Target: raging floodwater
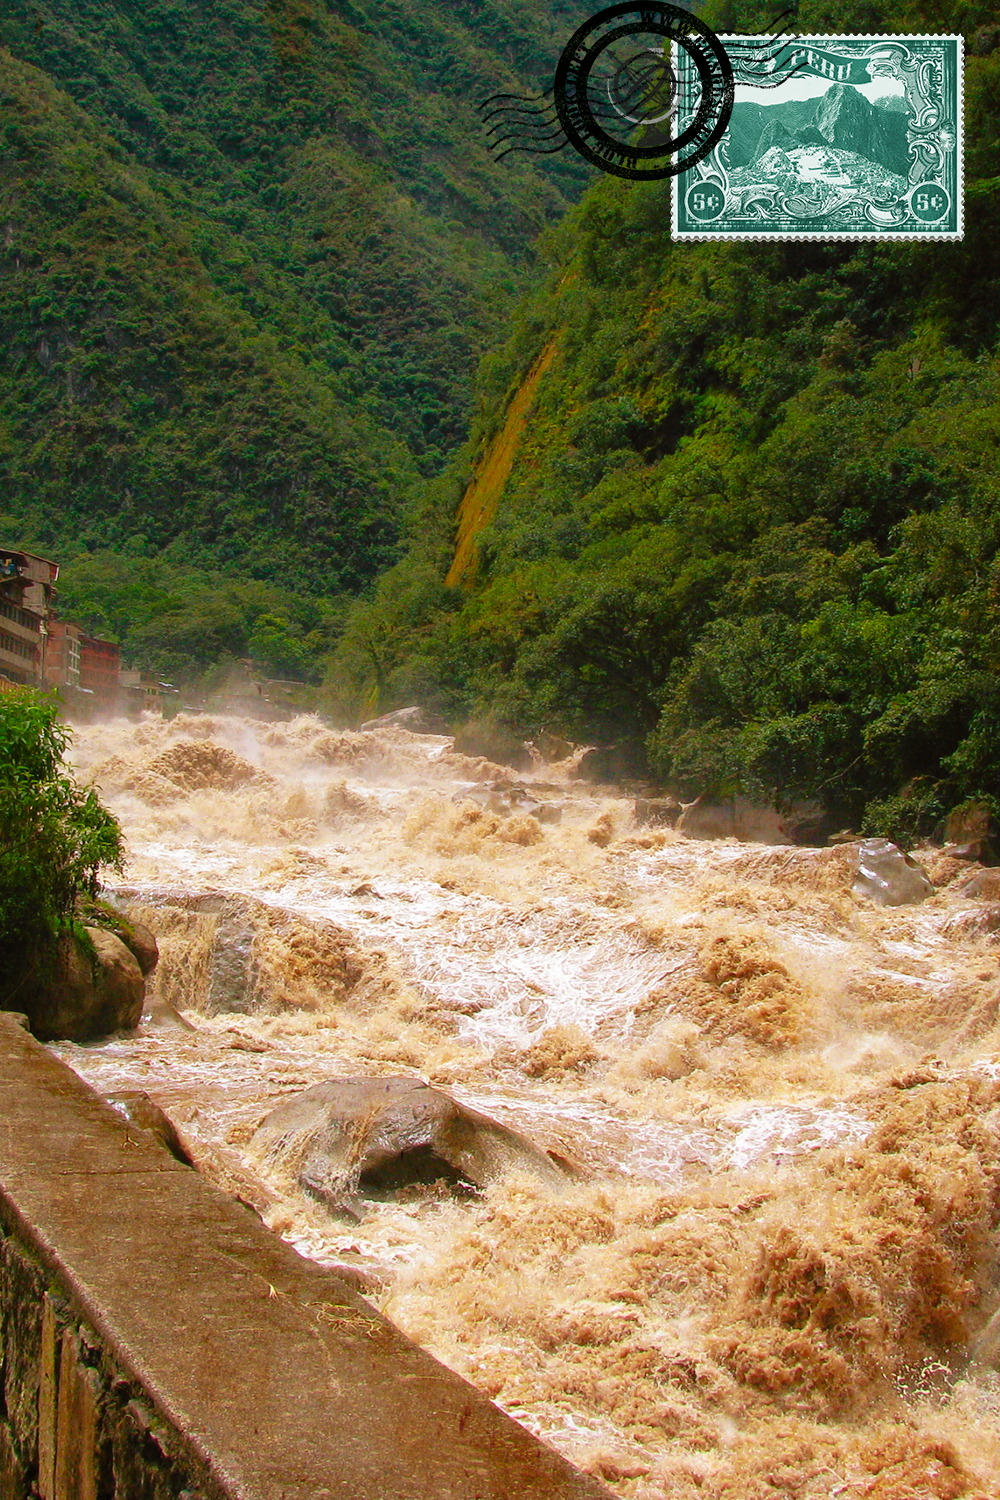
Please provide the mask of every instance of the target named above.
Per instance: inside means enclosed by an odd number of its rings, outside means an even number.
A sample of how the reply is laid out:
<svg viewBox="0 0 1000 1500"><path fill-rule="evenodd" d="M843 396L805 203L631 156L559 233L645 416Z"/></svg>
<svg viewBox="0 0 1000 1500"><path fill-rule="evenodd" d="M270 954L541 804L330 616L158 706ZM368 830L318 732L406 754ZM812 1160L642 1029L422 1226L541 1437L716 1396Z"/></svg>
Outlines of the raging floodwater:
<svg viewBox="0 0 1000 1500"><path fill-rule="evenodd" d="M391 729L359 736L329 731L313 717L271 727L223 716L80 728L73 753L126 826L134 907L157 928L163 956L155 983L193 1028L150 1023L129 1039L53 1049L100 1091L142 1088L170 1114L202 1170L251 1203L299 1251L345 1271L401 1328L622 1497L820 1497L939 1500L1000 1495L1000 1353L997 1215L1000 1210L1000 955L984 899L961 892L969 868L937 856L929 866L939 892L923 905L884 910L851 895L851 853L695 841L634 826L629 802L574 781L572 763L536 770L539 800L562 806L558 826L516 812L506 819L461 798L501 772L450 752L450 741ZM474 1198L424 1184L369 1206L358 1224L334 1217L252 1147L253 1130L275 1104L326 1078L412 1072L520 1131L578 1171L564 1192L512 1177ZM158 902L164 889L255 897L250 990L229 1011L208 983L205 918Z"/></svg>

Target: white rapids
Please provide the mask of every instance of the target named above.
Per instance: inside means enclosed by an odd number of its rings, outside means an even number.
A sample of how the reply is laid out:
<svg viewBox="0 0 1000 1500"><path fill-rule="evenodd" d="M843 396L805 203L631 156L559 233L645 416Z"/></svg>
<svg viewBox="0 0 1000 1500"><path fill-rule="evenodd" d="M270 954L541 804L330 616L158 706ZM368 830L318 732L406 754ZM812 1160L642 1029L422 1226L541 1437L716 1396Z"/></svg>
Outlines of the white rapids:
<svg viewBox="0 0 1000 1500"><path fill-rule="evenodd" d="M776 849L636 827L630 799L576 778L576 759L521 774L453 753L450 739L393 729L336 732L312 716L270 726L220 714L79 727L72 759L122 820L131 854L126 879L146 917L168 893L220 892L261 903L277 924L253 940L268 983L239 1011L205 1003L203 949L180 921L159 933L164 957L155 984L179 1004L187 1027L152 1022L100 1044L52 1048L100 1092L141 1088L170 1114L201 1171L249 1201L300 1252L341 1270L401 1327L624 1498L763 1496L1000 1496L1000 1383L968 1354L1000 1300L995 1274L1000 1102L1000 950L982 927L956 861L930 860L938 893L922 905L883 911L851 895L850 850ZM359 1223L340 1221L253 1154L252 1132L274 1104L326 1078L414 1073L571 1163L576 1176L562 1194L515 1176L469 1199L426 1184L369 1205ZM520 781L549 815L488 810L484 788L503 779Z"/></svg>

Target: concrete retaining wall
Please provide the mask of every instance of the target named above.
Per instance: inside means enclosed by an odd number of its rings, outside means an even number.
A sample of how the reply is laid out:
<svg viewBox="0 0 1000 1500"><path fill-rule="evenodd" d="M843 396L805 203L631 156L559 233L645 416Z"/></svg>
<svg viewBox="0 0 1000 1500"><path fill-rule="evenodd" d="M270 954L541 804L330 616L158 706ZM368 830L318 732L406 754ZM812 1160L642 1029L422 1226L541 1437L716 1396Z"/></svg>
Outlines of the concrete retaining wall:
<svg viewBox="0 0 1000 1500"><path fill-rule="evenodd" d="M145 1139L6 1014L0 1014L0 1500L340 1500L610 1500L607 1489L578 1472L402 1335L332 1274L298 1257L244 1208Z"/></svg>

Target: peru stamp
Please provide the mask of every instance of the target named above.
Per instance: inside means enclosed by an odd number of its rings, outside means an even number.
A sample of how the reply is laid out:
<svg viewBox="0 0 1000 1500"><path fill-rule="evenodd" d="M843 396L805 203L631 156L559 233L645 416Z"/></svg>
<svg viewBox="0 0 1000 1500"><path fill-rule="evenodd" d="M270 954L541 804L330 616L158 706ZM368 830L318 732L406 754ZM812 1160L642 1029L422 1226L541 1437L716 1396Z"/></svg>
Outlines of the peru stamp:
<svg viewBox="0 0 1000 1500"><path fill-rule="evenodd" d="M675 239L961 239L963 231L963 45L961 36L808 36L789 39L782 59L786 75L780 87L764 94L757 83L736 82L734 102L725 135L674 184L672 232ZM697 113L700 83L683 53L676 54L679 127ZM745 39L721 37L727 50Z"/></svg>

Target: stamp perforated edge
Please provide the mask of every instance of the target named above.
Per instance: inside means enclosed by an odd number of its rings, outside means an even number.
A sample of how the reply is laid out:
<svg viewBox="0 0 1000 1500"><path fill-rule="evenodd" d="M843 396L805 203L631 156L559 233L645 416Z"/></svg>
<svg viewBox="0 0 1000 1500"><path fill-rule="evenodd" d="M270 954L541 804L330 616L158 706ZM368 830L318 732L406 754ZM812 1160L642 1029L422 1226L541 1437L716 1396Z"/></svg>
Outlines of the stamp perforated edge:
<svg viewBox="0 0 1000 1500"><path fill-rule="evenodd" d="M790 39L796 41L831 42L856 41L954 41L958 43L956 130L957 194L957 229L946 233L866 232L827 233L823 231L757 233L750 231L717 232L681 230L678 225L680 178L673 178L671 213L671 239L679 243L713 241L718 243L737 242L775 243L780 242L861 242L868 241L920 243L954 243L964 238L964 79L965 45L963 35L954 33L834 34L805 33ZM722 34L719 39L723 42L743 39L741 34Z"/></svg>

